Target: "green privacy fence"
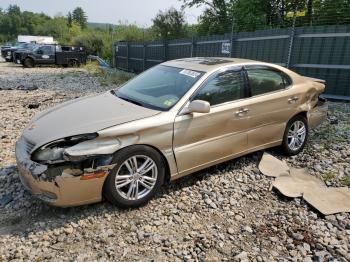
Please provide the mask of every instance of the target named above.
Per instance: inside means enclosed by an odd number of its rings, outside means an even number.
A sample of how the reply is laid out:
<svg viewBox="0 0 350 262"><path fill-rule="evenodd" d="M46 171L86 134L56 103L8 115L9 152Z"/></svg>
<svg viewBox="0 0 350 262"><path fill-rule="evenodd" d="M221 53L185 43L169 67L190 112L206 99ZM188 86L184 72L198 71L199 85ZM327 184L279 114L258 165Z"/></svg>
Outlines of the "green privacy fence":
<svg viewBox="0 0 350 262"><path fill-rule="evenodd" d="M113 47L113 66L119 69L139 73L153 66L168 60L189 57L214 57L232 57L245 58L278 64L289 68L303 75L327 80L327 87L326 94L341 97L350 97L350 25L303 27L261 30L252 32L242 32L217 36L213 36L165 41L140 42L114 42Z"/></svg>

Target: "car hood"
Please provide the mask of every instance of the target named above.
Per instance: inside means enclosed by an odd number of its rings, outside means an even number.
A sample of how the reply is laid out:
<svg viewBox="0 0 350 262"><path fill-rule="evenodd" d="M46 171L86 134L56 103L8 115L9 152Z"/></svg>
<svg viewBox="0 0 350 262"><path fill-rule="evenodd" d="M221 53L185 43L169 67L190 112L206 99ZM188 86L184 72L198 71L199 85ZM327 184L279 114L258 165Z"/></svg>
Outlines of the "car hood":
<svg viewBox="0 0 350 262"><path fill-rule="evenodd" d="M23 135L28 141L35 145L32 151L45 144L55 140L71 136L90 133L94 133L98 131L109 127L144 118L152 116L161 112L154 110L139 106L123 100L114 95L110 92L98 95L85 97L66 102L49 109L42 112L33 119L24 130Z"/></svg>
<svg viewBox="0 0 350 262"><path fill-rule="evenodd" d="M15 51L19 48L15 47L9 47L11 48L7 48L1 49L4 51Z"/></svg>

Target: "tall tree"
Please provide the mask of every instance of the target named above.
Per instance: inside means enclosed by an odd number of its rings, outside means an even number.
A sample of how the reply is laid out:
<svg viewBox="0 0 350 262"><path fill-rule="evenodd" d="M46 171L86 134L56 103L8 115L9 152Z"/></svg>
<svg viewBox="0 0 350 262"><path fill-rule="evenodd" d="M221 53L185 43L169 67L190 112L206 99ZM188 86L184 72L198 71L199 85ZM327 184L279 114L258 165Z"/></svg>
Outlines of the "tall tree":
<svg viewBox="0 0 350 262"><path fill-rule="evenodd" d="M201 7L199 6L205 7L203 14L199 18L199 26L198 30L200 35L204 35L221 34L229 32L231 28L232 22L232 7L235 0L181 0L183 3L183 7Z"/></svg>
<svg viewBox="0 0 350 262"><path fill-rule="evenodd" d="M159 11L155 18L151 21L153 21L153 28L156 34L160 36L163 39L171 39L184 37L185 33L185 22L184 13L181 11L179 11L174 8L171 8L165 11Z"/></svg>
<svg viewBox="0 0 350 262"><path fill-rule="evenodd" d="M87 17L84 10L80 7L76 7L73 11L72 13L72 17L73 21L79 24L82 28L86 28L87 22Z"/></svg>
<svg viewBox="0 0 350 262"><path fill-rule="evenodd" d="M68 27L72 27L73 19L72 14L73 13L69 12L68 11L67 20Z"/></svg>

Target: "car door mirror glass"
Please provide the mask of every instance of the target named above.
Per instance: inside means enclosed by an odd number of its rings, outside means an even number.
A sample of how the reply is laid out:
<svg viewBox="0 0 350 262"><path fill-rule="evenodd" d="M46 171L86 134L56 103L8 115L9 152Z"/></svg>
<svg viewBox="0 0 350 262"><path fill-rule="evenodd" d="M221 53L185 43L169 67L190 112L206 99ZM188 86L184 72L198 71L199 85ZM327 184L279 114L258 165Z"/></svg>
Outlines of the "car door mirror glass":
<svg viewBox="0 0 350 262"><path fill-rule="evenodd" d="M210 103L206 101L200 100L195 100L191 102L190 103L188 106L188 113L209 113L210 111Z"/></svg>

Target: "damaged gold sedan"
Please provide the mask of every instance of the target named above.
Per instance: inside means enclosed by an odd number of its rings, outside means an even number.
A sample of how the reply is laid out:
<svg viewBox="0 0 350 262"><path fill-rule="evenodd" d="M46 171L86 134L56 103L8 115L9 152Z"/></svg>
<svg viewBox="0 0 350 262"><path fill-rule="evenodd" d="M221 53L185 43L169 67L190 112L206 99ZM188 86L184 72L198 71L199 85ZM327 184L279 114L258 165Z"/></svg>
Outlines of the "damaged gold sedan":
<svg viewBox="0 0 350 262"><path fill-rule="evenodd" d="M248 153L280 145L286 154L295 155L303 149L307 140L309 129L319 125L327 115L327 102L319 96L325 89L324 81L301 76L278 65L249 60L225 58L188 58L166 62L148 70L117 89L102 94L81 98L64 103L40 113L28 124L16 145L16 156L22 182L33 194L48 203L63 207L81 205L100 201L104 198L120 207L134 207L142 205L152 198L163 183L173 180L218 163L223 162Z"/></svg>

